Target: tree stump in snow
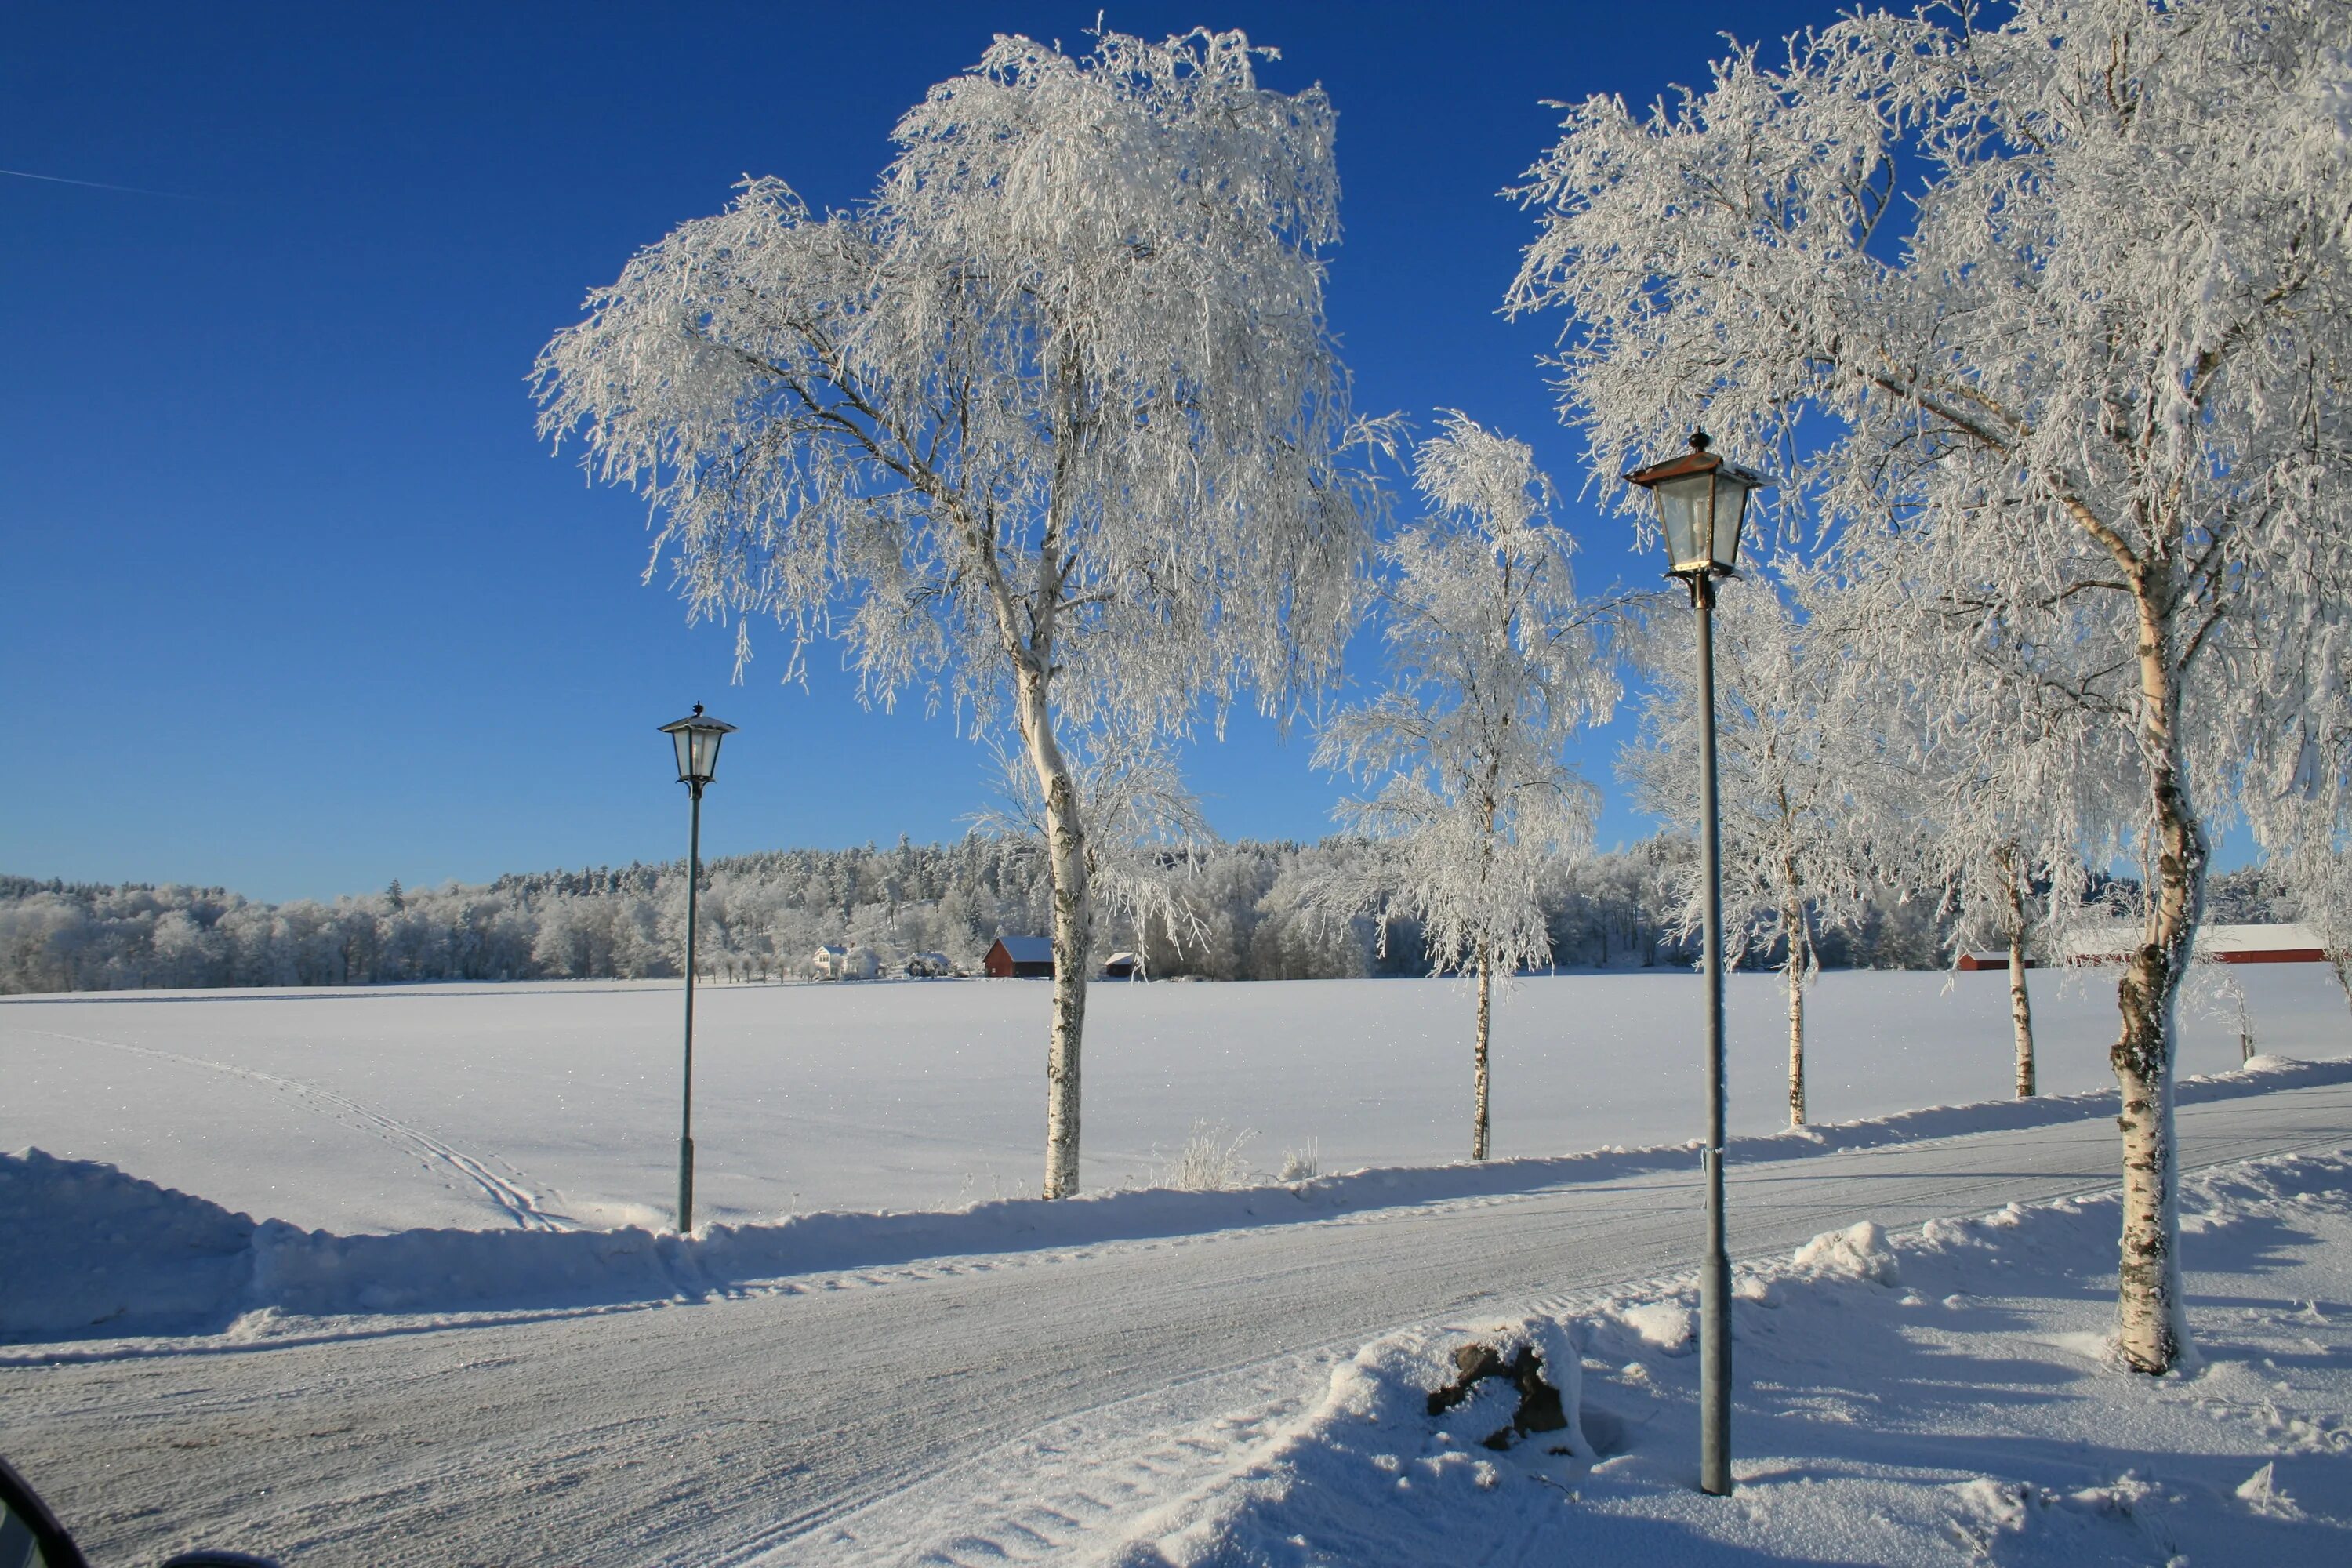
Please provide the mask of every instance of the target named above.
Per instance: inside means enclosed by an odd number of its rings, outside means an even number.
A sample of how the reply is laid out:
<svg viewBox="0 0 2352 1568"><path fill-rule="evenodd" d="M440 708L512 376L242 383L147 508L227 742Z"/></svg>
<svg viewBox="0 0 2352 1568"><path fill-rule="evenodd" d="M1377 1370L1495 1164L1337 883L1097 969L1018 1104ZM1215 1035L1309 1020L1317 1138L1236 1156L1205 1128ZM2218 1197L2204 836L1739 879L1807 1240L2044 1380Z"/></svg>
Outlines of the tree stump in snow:
<svg viewBox="0 0 2352 1568"><path fill-rule="evenodd" d="M1490 1378L1501 1378L1516 1386L1519 1398L1511 1423L1482 1438L1484 1447L1501 1451L1529 1433L1564 1430L1567 1422L1560 1393L1542 1377L1542 1359L1531 1345L1520 1345L1507 1363L1496 1347L1480 1342L1460 1346L1454 1354L1458 1374L1454 1382L1428 1394L1427 1410L1434 1417L1468 1399L1479 1383Z"/></svg>

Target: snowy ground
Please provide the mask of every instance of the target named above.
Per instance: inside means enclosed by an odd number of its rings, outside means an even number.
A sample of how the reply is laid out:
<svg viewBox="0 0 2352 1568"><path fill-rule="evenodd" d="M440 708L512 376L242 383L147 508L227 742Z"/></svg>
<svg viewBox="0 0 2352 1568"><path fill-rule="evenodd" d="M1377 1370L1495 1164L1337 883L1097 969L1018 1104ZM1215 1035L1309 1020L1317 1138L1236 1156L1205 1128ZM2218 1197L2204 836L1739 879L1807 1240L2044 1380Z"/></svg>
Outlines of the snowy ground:
<svg viewBox="0 0 2352 1568"><path fill-rule="evenodd" d="M2126 1503L2197 1514L2213 1474L2275 1442L2334 1445L2344 1428L2341 1169L2238 1211L2200 1210L2186 1239L2193 1318L2222 1377L2192 1385L2223 1431L2142 1418L2184 1386L2096 1374L2086 1339L2105 1330L2114 1221L2102 1204L2034 1251L1959 1256L1968 1230L1933 1233L1966 1270L1897 1258L1916 1305L1875 1285L1817 1301L1783 1279L1781 1310L1739 1365L1744 1496L1727 1510L1689 1517L1686 1357L1668 1353L1686 1310L1668 1272L1696 1249L1695 1173L1682 1150L1502 1166L1488 1191L1430 1200L1449 1171L1367 1173L1353 1190L1391 1189L1382 1207L1314 1203L1287 1189L1202 1196L1189 1215L1144 1193L1053 1205L1056 1226L1145 1209L1170 1229L1091 1243L1036 1224L1009 1249L709 1284L632 1272L634 1249L724 1251L742 1240L501 1232L298 1238L312 1294L289 1303L271 1247L214 1234L209 1255L141 1228L200 1203L100 1167L0 1156L0 1280L14 1300L101 1291L80 1277L141 1260L142 1301L175 1273L195 1289L226 1267L255 1304L217 1331L161 1333L118 1319L0 1352L0 1448L37 1479L101 1562L150 1562L193 1542L243 1545L300 1565L1143 1563L1201 1544L1240 1563L1345 1529L1388 1539L1356 1476L1284 1467L1334 1443L1331 1379L1368 1342L1404 1367L1451 1336L1396 1328L1541 1313L1585 1336L1591 1435L1626 1458L1590 1479L1495 1472L1534 1491L1570 1483L1597 1506L1550 1518L1516 1495L1481 1514L1413 1516L1402 1556L1328 1550L1323 1561L1426 1561L1424 1525L1496 1562L1557 1554L1560 1524L1608 1529L1665 1561L1757 1562L1743 1529L1780 1521L1766 1544L1813 1561L1874 1561L1885 1510L1931 1532L1957 1486L1983 1474L2050 1492L2049 1508L2095 1509L2126 1468L2169 1489ZM2089 1100L2023 1118L2000 1105L1739 1143L1730 1163L1734 1253L1752 1267L1866 1215L1894 1230L2112 1185L2113 1122ZM2352 1148L2352 1063L2289 1065L2189 1086L2179 1118L2191 1166ZM452 1311L320 1289L339 1262L394 1262L373 1284L466 1278L482 1241L541 1259L609 1243L634 1303ZM1018 1202L943 1217L934 1245L1020 1228ZM2334 1518L2333 1493L2283 1463L2272 1477L2294 1508ZM1395 1475L1454 1445L1396 1422ZM1657 1336L1645 1407L1624 1329ZM1983 1561L1924 1535L1908 1561ZM2321 1315L2286 1355L2255 1339ZM2281 1560L2341 1561L2333 1538ZM1448 1460L1419 1489L1465 1482ZM40 1215L85 1241L50 1246Z"/></svg>
<svg viewBox="0 0 2352 1568"><path fill-rule="evenodd" d="M2326 974L2286 966L2248 974L2262 1044L2320 1059L2234 1072L2235 1026L2192 1018L2180 1137L2192 1165L2186 1252L2200 1365L2157 1384L2108 1370L2116 1152L2103 996L2042 996L2051 1097L1919 1110L2006 1088L2005 990L1996 979L1832 974L1817 994L1816 1114L1879 1119L1778 1133L1780 1043L1764 1026L1737 1041L1732 1238L1742 1269L1737 1500L1696 1498L1688 1286L1672 1273L1696 1247L1685 976L1588 976L1532 984L1515 996L1497 1103L1507 1160L1445 1165L1461 1122L1457 993L1425 984L1109 987L1089 1072L1089 1136L1171 1146L1196 1115L1320 1137L1328 1173L1402 1149L1401 1162L1299 1186L1208 1194L1107 1190L1133 1172L1108 1159L1080 1203L986 1199L952 1213L809 1213L768 1225L748 1200L695 1237L586 1226L657 1215L625 1193L667 1183L668 1068L670 992L569 988L455 994L17 1001L0 1005L0 1453L32 1474L100 1562L146 1562L200 1541L320 1564L1395 1563L1464 1561L2340 1563L2352 1554L2352 1029ZM1041 987L956 984L719 992L732 1043L702 1076L704 1181L772 1193L814 1149L832 1163L825 1205L868 1204L994 1146L1024 1147ZM1515 1324L1576 1344L1585 1439L1486 1450L1491 1397L1433 1422L1423 1403L1466 1332ZM1892 1239L1845 1249L1788 1262L1808 1237L1870 1219Z"/></svg>
<svg viewBox="0 0 2352 1568"><path fill-rule="evenodd" d="M2116 1205L2111 1196L2007 1207L1889 1237L1867 1220L1737 1274L1736 1496L1714 1500L1696 1492L1695 1280L1670 1279L1582 1296L1531 1319L1417 1329L1381 1338L1339 1366L1313 1408L1257 1438L1223 1475L1147 1513L1098 1554L1127 1568L1164 1565L1590 1562L1733 1565L1764 1559L1843 1563L2340 1563L2352 1560L2352 1152L2255 1161L2192 1177L2183 1196L2201 1343L2196 1364L2157 1382L2119 1371L2108 1356ZM1427 1394L1455 1381L1457 1348L1472 1342L1538 1346L1581 1419L1560 1431L1515 1431L1517 1392L1489 1378L1467 1402L1433 1416Z"/></svg>
<svg viewBox="0 0 2352 1568"><path fill-rule="evenodd" d="M675 1194L679 1008L676 984L7 998L0 1007L0 1148L101 1161L228 1208L346 1235L421 1227L659 1226ZM1034 1190L1041 1160L1045 985L1032 982L706 988L698 994L696 1122L699 1214L734 1223L819 1210L931 1210ZM1084 1179L1092 1190L1150 1183L1201 1119L1257 1132L1244 1154L1265 1172L1312 1138L1326 1171L1452 1162L1467 1148L1469 997L1444 982L1098 985L1088 1006ZM1698 1106L1697 980L1687 973L1650 971L1531 979L1500 1005L1495 1037L1495 1148L1506 1158L1679 1142L1694 1131ZM1812 1117L1833 1122L2006 1096L2011 1074L2005 975L1829 973L1809 1005ZM2242 966L2259 1047L2308 1058L2352 1054L2352 1009L2323 964ZM2043 1090L2060 1095L2107 1088L2113 979L2034 973ZM1785 1120L1784 1003L1774 976L1737 974L1729 993L1733 1131L1769 1132ZM2235 1023L2184 1009L2183 1073L2217 1073L2238 1061Z"/></svg>

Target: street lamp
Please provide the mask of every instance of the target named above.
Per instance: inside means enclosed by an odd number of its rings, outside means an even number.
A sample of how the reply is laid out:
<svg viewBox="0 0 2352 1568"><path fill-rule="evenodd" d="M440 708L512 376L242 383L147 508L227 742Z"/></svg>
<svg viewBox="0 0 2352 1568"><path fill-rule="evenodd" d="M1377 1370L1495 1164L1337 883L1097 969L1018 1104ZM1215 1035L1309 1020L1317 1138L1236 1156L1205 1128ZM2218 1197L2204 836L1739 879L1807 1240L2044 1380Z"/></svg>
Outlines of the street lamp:
<svg viewBox="0 0 2352 1568"><path fill-rule="evenodd" d="M659 728L674 741L679 781L688 785L691 798L688 899L685 984L685 1042L677 1229L682 1237L692 1230L693 1186L693 1144L691 1134L693 1018L696 954L699 809L704 788L713 778L721 740L737 728L705 715L702 704L697 703L689 716Z"/></svg>
<svg viewBox="0 0 2352 1568"><path fill-rule="evenodd" d="M1688 453L1623 475L1625 480L1653 492L1670 557L1669 574L1685 581L1696 613L1702 747L1703 865L1705 879L1704 964L1706 984L1707 1130L1702 1158L1707 1207L1706 1252L1701 1279L1702 1491L1719 1496L1731 1493L1728 1426L1730 1400L1729 1270L1726 1237L1723 1160L1726 1094L1719 843L1712 623L1716 577L1734 575L1745 509L1749 495L1771 482L1708 451L1710 437L1699 429L1690 437Z"/></svg>

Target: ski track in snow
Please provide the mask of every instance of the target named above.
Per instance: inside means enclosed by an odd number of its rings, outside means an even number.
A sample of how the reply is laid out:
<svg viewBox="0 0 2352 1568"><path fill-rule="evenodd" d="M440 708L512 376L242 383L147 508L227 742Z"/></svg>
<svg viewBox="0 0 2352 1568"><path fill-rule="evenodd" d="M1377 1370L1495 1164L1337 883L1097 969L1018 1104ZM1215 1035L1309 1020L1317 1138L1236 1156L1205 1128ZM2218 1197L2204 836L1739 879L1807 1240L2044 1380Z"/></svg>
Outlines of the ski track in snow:
<svg viewBox="0 0 2352 1568"><path fill-rule="evenodd" d="M467 1153L412 1125L343 1095L300 1079L172 1051L126 1042L35 1027L25 1032L76 1043L105 1047L137 1056L201 1068L260 1084L309 1113L373 1136L414 1156L430 1168L445 1167L476 1187L519 1228L529 1230L564 1231L579 1228L572 1219L542 1209L538 1194L492 1169L487 1161ZM518 1179L526 1173L509 1166Z"/></svg>

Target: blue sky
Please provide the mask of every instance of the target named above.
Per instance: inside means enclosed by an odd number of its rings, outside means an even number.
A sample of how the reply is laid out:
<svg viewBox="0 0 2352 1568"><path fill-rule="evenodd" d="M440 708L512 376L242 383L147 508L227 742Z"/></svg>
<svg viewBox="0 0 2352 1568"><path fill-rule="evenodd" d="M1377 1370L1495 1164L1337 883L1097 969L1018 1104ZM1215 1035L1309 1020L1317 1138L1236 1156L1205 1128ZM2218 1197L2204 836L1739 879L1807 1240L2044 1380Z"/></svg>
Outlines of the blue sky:
<svg viewBox="0 0 2352 1568"><path fill-rule="evenodd" d="M641 586L645 513L536 443L523 380L538 346L643 243L722 205L742 174L781 175L818 205L856 202L885 163L893 120L1003 31L1078 42L1097 5L95 5L17 0L1 56L0 174L0 869L44 877L215 883L273 900L679 854L686 811L655 727L700 700L738 725L705 814L708 852L954 837L990 792L985 756L943 721L862 711L822 649L807 689L780 685L781 641L731 689L730 634L691 626L665 588ZM1108 11L1108 26L1140 35L1234 26L1283 50L1272 85L1325 84L1339 110L1345 237L1328 300L1367 410L1455 408L1529 442L1567 489L1587 588L1655 576L1622 524L1576 498L1582 475L1536 362L1555 327L1495 314L1531 223L1495 194L1549 143L1556 117L1540 100L1610 89L1641 100L1702 74L1724 31L1775 37L1833 5L1140 5ZM1318 837L1339 787L1307 766L1307 743L1244 717L1187 763L1223 835ZM1622 723L1586 747L1586 770L1610 791L1603 847L1648 832L1609 773Z"/></svg>

